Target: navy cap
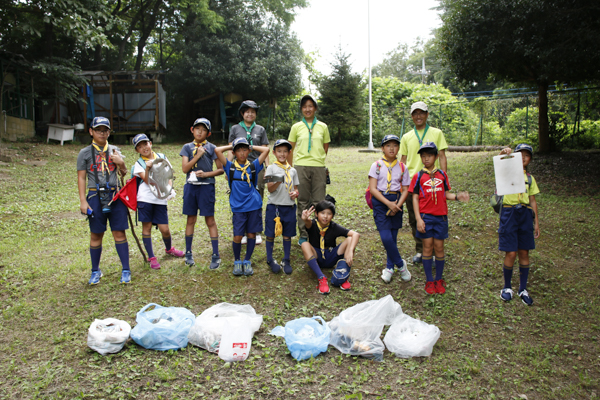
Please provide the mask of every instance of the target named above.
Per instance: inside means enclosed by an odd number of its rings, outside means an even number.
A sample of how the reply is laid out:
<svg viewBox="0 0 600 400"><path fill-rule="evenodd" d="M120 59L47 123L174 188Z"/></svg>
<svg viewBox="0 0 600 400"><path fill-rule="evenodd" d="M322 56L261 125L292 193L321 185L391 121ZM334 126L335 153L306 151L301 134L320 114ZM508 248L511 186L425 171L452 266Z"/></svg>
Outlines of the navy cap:
<svg viewBox="0 0 600 400"><path fill-rule="evenodd" d="M243 118L243 114L247 109L251 108L256 110L257 112L259 108L259 107L256 102L255 102L251 100L246 100L242 102L238 110L238 112Z"/></svg>
<svg viewBox="0 0 600 400"><path fill-rule="evenodd" d="M195 120L192 126L193 127L194 127L201 124L205 126L210 133L211 131L211 124L209 120L205 118L199 118Z"/></svg>
<svg viewBox="0 0 600 400"><path fill-rule="evenodd" d="M518 145L517 145L515 149L515 152L520 152L524 150L529 151L533 157L533 148L529 144L523 143Z"/></svg>
<svg viewBox="0 0 600 400"><path fill-rule="evenodd" d="M281 146L286 146L290 151L292 148L292 146L290 142L285 139L278 139L273 146L273 150L278 147Z"/></svg>
<svg viewBox="0 0 600 400"><path fill-rule="evenodd" d="M232 148L234 152L236 148L236 147L244 145L249 147L249 143L246 138L241 137L243 138L238 138L233 141L232 144Z"/></svg>
<svg viewBox="0 0 600 400"><path fill-rule="evenodd" d="M389 135L385 135L382 140L381 142L381 146L390 141L396 141L400 144L400 140L398 136L391 134Z"/></svg>
<svg viewBox="0 0 600 400"><path fill-rule="evenodd" d="M96 117L92 120L91 127L92 129L96 128L100 126L105 126L109 128L110 130L110 122L108 118L104 117Z"/></svg>
<svg viewBox="0 0 600 400"><path fill-rule="evenodd" d="M312 95L307 94L302 97L300 103L300 107L302 107L307 100L311 100L316 108L318 109L318 105L317 102Z"/></svg>
<svg viewBox="0 0 600 400"><path fill-rule="evenodd" d="M423 150L430 149L434 150L436 155L438 152L438 150L436 144L433 142L427 142L423 143L417 153L420 154Z"/></svg>
<svg viewBox="0 0 600 400"><path fill-rule="evenodd" d="M150 142L150 140L147 136L147 135L142 133L137 135L133 138L132 142L135 148L141 142L145 141Z"/></svg>

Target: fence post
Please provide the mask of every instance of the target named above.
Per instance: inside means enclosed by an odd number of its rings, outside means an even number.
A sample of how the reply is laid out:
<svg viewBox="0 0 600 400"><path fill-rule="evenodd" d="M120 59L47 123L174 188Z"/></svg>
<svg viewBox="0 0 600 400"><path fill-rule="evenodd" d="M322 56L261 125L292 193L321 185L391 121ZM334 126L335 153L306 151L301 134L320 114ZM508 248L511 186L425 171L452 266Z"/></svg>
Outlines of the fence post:
<svg viewBox="0 0 600 400"><path fill-rule="evenodd" d="M478 142L479 135L482 129L482 126L483 112L480 115L480 121L478 127L477 135L475 140L475 144L473 145L477 146L477 142Z"/></svg>
<svg viewBox="0 0 600 400"><path fill-rule="evenodd" d="M440 111L439 115L440 113L439 122L439 128L441 131L442 127L443 111L443 106L444 105L440 104Z"/></svg>
<svg viewBox="0 0 600 400"><path fill-rule="evenodd" d="M526 96L526 133L526 140L528 136L528 115L529 105L528 96Z"/></svg>
<svg viewBox="0 0 600 400"><path fill-rule="evenodd" d="M402 109L403 113L402 120L401 133L400 137L402 137L404 133L405 119L405 110L404 108Z"/></svg>

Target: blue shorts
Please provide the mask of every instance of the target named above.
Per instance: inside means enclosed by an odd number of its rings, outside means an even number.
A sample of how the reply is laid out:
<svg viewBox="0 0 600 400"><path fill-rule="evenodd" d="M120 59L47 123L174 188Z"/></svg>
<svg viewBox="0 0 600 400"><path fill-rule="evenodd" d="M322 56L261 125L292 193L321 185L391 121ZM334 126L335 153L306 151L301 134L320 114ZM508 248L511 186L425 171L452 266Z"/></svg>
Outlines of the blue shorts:
<svg viewBox="0 0 600 400"><path fill-rule="evenodd" d="M168 214L167 205L161 205L150 203L142 202L138 202L138 220L143 223L150 222L157 225L162 224L168 224Z"/></svg>
<svg viewBox="0 0 600 400"><path fill-rule="evenodd" d="M400 229L402 226L402 220L403 212L401 211L392 216L385 215L390 210L387 206L378 200L374 197L372 197L373 211L373 215L377 229L378 231ZM384 197L388 200L393 201L397 201L400 195L398 194L384 194Z"/></svg>
<svg viewBox="0 0 600 400"><path fill-rule="evenodd" d="M432 238L436 239L443 240L448 238L448 222L447 215L437 216L432 215L428 214L421 214L421 217L425 223L426 233L421 233L417 228L416 232L415 237L423 239Z"/></svg>
<svg viewBox="0 0 600 400"><path fill-rule="evenodd" d="M296 205L290 206L281 206L273 204L268 204L266 208L265 219L265 235L271 238L275 238L275 223L274 218L279 216L283 228L282 235L286 237L292 237L296 236L296 225L297 221L296 214Z"/></svg>
<svg viewBox="0 0 600 400"><path fill-rule="evenodd" d="M500 222L498 231L499 235L499 251L511 252L521 250L531 250L535 249L534 231L533 225L534 219L532 209L523 205L509 207L502 207L500 213Z"/></svg>
<svg viewBox="0 0 600 400"><path fill-rule="evenodd" d="M198 209L200 216L214 216L215 202L215 184L198 185L194 185L186 183L184 186L183 195L183 210L182 214L190 216L194 216L198 215Z"/></svg>
<svg viewBox="0 0 600 400"><path fill-rule="evenodd" d="M339 260L344 258L344 254L338 255L337 253L340 245L333 248L325 248L322 255L320 248L313 247L317 255L317 262L320 268L333 268Z"/></svg>
<svg viewBox="0 0 600 400"><path fill-rule="evenodd" d="M118 199L111 204L111 212L106 214L102 212L102 207L96 191L89 191L87 195L87 200L89 207L93 210L93 214L88 219L90 230L93 233L99 234L107 231L107 221L110 222L111 231L123 231L129 229L128 220L128 208ZM112 194L114 197L114 190Z"/></svg>
<svg viewBox="0 0 600 400"><path fill-rule="evenodd" d="M262 219L262 208L253 211L245 212L234 212L232 217L233 231L233 236L243 236L249 233L253 233L262 232L263 228Z"/></svg>

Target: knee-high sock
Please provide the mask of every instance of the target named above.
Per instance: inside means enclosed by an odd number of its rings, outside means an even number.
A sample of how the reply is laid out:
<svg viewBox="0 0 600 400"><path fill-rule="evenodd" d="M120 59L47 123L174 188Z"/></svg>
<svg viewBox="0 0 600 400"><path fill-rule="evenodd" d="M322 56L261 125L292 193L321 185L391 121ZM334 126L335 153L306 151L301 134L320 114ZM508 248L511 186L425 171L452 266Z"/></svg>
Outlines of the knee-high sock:
<svg viewBox="0 0 600 400"><path fill-rule="evenodd" d="M436 275L435 280L437 280L442 279L445 262L445 258L443 257L440 258L436 257L435 260Z"/></svg>
<svg viewBox="0 0 600 400"><path fill-rule="evenodd" d="M513 271L513 266L508 267L510 266L503 265L504 284L504 288L512 288L511 279L512 281Z"/></svg>
<svg viewBox="0 0 600 400"><path fill-rule="evenodd" d="M383 230L379 231L382 242L386 251L388 260L387 267L390 268L390 261L393 269L393 265L396 265L400 268L402 268L403 264L401 257L398 251L397 245L393 238L392 230Z"/></svg>
<svg viewBox="0 0 600 400"><path fill-rule="evenodd" d="M193 238L193 234L191 235L187 235L185 236L186 248L186 253L192 253L192 246Z"/></svg>
<svg viewBox="0 0 600 400"><path fill-rule="evenodd" d="M96 247L90 246L90 252L92 267L92 271L96 271L99 270L99 265L101 257L102 249L102 245Z"/></svg>
<svg viewBox="0 0 600 400"><path fill-rule="evenodd" d="M148 257L151 258L155 257L154 253L153 252L152 244L151 235L144 235L143 233L142 237L144 246L148 254Z"/></svg>
<svg viewBox="0 0 600 400"><path fill-rule="evenodd" d="M171 235L167 236L163 236L162 238L165 246L165 250L170 250L172 246L172 240Z"/></svg>
<svg viewBox="0 0 600 400"><path fill-rule="evenodd" d="M232 247L234 255L234 260L236 261L240 260L241 250L241 243L232 242Z"/></svg>
<svg viewBox="0 0 600 400"><path fill-rule="evenodd" d="M115 241L115 246L122 265L122 269L124 270L128 270L130 269L129 264L129 249L127 240L124 240L119 242Z"/></svg>
<svg viewBox="0 0 600 400"><path fill-rule="evenodd" d="M321 270L319 266L315 257L313 257L307 261L307 263L311 270L314 272L318 279L320 279L325 276L324 275Z"/></svg>
<svg viewBox="0 0 600 400"><path fill-rule="evenodd" d="M255 247L256 241L256 239L255 238L249 239L251 238L247 238L246 251L245 259L246 261L250 261L252 255Z"/></svg>
<svg viewBox="0 0 600 400"><path fill-rule="evenodd" d="M269 262L273 261L273 252L274 242L274 238L271 238L267 237L266 240L266 256L267 262Z"/></svg>
<svg viewBox="0 0 600 400"><path fill-rule="evenodd" d="M211 241L213 252L213 254L218 256L219 255L219 251L218 236L214 237L211 237Z"/></svg>
<svg viewBox="0 0 600 400"><path fill-rule="evenodd" d="M520 292L526 289L527 285L529 270L529 265L523 265L519 264L520 279L519 292Z"/></svg>
<svg viewBox="0 0 600 400"><path fill-rule="evenodd" d="M291 242L291 238L289 239L285 239L284 237L283 241L284 257L284 259L289 261L290 260Z"/></svg>
<svg viewBox="0 0 600 400"><path fill-rule="evenodd" d="M431 256L422 256L422 260L424 271L426 275L426 279L428 283L433 281L432 269L433 263L433 257Z"/></svg>

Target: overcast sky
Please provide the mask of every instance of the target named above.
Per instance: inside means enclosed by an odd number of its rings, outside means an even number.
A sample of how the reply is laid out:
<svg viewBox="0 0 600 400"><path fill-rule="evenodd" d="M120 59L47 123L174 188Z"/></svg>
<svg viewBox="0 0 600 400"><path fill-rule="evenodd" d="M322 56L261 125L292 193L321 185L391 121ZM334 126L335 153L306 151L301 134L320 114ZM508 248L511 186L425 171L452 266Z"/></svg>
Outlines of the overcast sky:
<svg viewBox="0 0 600 400"><path fill-rule="evenodd" d="M330 64L333 60L333 55L340 43L344 52L351 55L350 59L354 72L368 71L368 1L370 1L370 31L371 63L372 67L381 62L387 53L397 47L398 43L407 43L410 47L419 36L425 39L431 38L431 30L440 26L441 22L437 11L431 9L439 5L437 0L408 1L404 0L311 0L308 7L299 11L292 26L301 42L304 52L319 51L320 57L317 68L326 75L331 71Z"/></svg>

